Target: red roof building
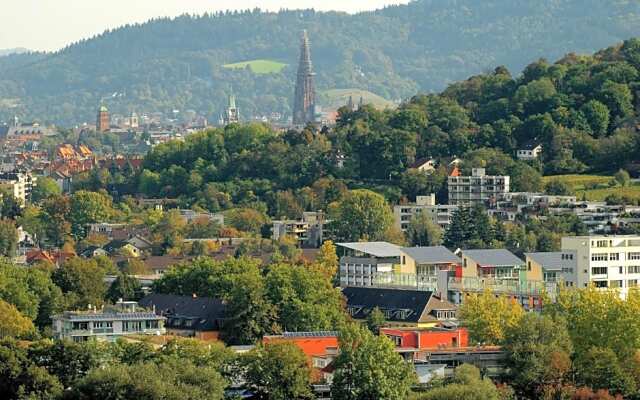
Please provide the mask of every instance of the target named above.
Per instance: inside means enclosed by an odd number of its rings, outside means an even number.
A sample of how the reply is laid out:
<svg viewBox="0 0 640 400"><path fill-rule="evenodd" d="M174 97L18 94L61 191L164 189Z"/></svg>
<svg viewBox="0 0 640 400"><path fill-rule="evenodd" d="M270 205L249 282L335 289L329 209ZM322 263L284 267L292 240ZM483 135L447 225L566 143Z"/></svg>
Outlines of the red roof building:
<svg viewBox="0 0 640 400"><path fill-rule="evenodd" d="M319 382L323 375L322 369L329 365L337 354L338 346L338 333L331 331L319 331L317 332L286 332L281 335L267 336L263 337L263 344L268 345L268 344L286 342L293 343L300 348L303 353L307 356L309 365L313 367L313 372L312 381Z"/></svg>
<svg viewBox="0 0 640 400"><path fill-rule="evenodd" d="M418 350L465 347L469 346L469 337L467 329L459 327L453 328L436 327L424 329L417 328L381 328L381 333L390 338L398 348L409 348Z"/></svg>

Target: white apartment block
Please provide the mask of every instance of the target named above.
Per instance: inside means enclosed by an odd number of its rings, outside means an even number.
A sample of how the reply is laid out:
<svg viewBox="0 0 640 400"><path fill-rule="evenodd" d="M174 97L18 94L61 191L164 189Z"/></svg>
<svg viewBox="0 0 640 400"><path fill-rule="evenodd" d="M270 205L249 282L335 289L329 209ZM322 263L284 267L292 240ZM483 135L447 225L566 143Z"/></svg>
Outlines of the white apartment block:
<svg viewBox="0 0 640 400"><path fill-rule="evenodd" d="M486 175L484 168L473 168L471 176L448 176L448 203L451 205L467 205L484 204L490 200L500 200L502 196L510 191L510 176L492 176Z"/></svg>
<svg viewBox="0 0 640 400"><path fill-rule="evenodd" d="M30 199L31 193L36 182L36 178L30 173L14 172L0 173L0 186L6 187L14 197L20 201L22 208L26 205L27 200Z"/></svg>
<svg viewBox="0 0 640 400"><path fill-rule="evenodd" d="M68 311L51 316L54 338L59 339L67 339L77 342L84 342L92 339L111 342L115 341L120 337L128 335L161 335L167 333L164 325L166 318L158 315L153 311L139 308L137 302L120 301L114 306L110 306L101 311L96 309L85 311Z"/></svg>
<svg viewBox="0 0 640 400"><path fill-rule="evenodd" d="M417 196L415 204L398 205L394 206L394 222L396 227L404 232L408 227L410 222L414 216L424 213L430 216L432 221L443 229L447 229L450 224L454 213L459 207L456 205L439 205L435 204L435 194L427 196Z"/></svg>
<svg viewBox="0 0 640 400"><path fill-rule="evenodd" d="M602 235L600 236L589 236L563 237L561 243L562 251L574 250L576 255L576 274L575 279L576 287L586 287L591 281L598 288L611 288L620 289L623 297L630 288L637 287L640 280L640 235L624 235L614 236Z"/></svg>

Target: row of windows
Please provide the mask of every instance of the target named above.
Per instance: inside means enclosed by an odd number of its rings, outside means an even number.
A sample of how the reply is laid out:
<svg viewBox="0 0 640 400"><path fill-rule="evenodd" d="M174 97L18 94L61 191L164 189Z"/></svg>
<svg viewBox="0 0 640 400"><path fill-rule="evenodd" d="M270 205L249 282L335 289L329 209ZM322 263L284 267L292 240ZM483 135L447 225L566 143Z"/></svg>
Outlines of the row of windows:
<svg viewBox="0 0 640 400"><path fill-rule="evenodd" d="M592 267L590 272L594 275L606 275L608 272L608 267ZM627 268L627 274L640 274L640 266L630 266L628 267ZM613 268L617 268L619 274L624 274L625 272L625 267L621 266L617 267L610 267Z"/></svg>
<svg viewBox="0 0 640 400"><path fill-rule="evenodd" d="M595 287L600 288L622 288L625 281L621 280L612 280L610 281L595 281L593 282ZM630 288L638 287L638 281L637 279L627 280L627 287Z"/></svg>
<svg viewBox="0 0 640 400"><path fill-rule="evenodd" d="M620 253L593 253L591 256L591 261L620 261ZM627 254L627 260L640 260L640 252L631 252Z"/></svg>

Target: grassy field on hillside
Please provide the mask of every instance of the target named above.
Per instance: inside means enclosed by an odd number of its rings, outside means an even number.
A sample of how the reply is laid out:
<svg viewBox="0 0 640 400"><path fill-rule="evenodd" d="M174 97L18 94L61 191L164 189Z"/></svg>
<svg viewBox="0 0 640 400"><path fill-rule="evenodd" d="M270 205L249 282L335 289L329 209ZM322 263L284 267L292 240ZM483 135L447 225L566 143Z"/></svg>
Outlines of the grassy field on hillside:
<svg viewBox="0 0 640 400"><path fill-rule="evenodd" d="M615 194L622 197L632 199L630 200L640 201L640 184L636 184L631 186L625 187L616 186L616 187L593 189L584 190L580 190L576 191L576 195L578 199L582 199L586 193L586 199L592 201L604 201L606 197L612 194Z"/></svg>
<svg viewBox="0 0 640 400"><path fill-rule="evenodd" d="M583 190L586 188L592 188L597 185L606 185L614 178L611 176L589 175L579 175L567 175L547 176L543 177L543 183L546 184L551 181L560 181L566 184L575 190Z"/></svg>
<svg viewBox="0 0 640 400"><path fill-rule="evenodd" d="M380 96L366 90L352 88L348 89L334 89L321 92L319 100L324 109L334 110L346 105L350 96L352 97L354 103L357 105L361 96L362 96L365 104L371 104L375 107L381 109L389 108L392 109L397 107L396 104Z"/></svg>
<svg viewBox="0 0 640 400"><path fill-rule="evenodd" d="M231 69L245 69L248 65L252 72L258 74L262 74L279 73L288 64L286 64L271 60L257 59L259 60L253 60L223 65L224 68Z"/></svg>
<svg viewBox="0 0 640 400"><path fill-rule="evenodd" d="M546 176L542 179L544 184L549 182L558 180L565 183L573 189L577 198L581 200L585 198L590 201L604 201L610 195L615 194L619 196L628 198L636 201L640 201L640 183L631 184L629 187L623 187L618 185L614 186L610 186L610 182L613 180L613 176L587 175L561 175L557 176Z"/></svg>

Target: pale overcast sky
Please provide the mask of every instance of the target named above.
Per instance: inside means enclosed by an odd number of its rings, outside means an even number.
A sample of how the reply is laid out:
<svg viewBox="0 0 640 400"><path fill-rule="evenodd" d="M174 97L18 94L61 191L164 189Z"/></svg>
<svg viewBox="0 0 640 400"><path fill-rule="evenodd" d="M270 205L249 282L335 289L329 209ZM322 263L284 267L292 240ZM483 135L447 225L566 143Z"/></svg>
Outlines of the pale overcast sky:
<svg viewBox="0 0 640 400"><path fill-rule="evenodd" d="M389 4L407 3L407 0L0 0L0 49L24 47L34 50L56 50L71 42L103 32L105 29L117 27L127 23L142 22L154 17L179 15L185 13L200 13L208 11L255 8L278 10L282 8L314 8L318 10L338 10L350 12L376 9Z"/></svg>

